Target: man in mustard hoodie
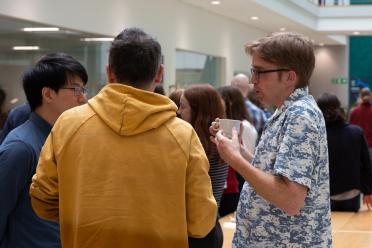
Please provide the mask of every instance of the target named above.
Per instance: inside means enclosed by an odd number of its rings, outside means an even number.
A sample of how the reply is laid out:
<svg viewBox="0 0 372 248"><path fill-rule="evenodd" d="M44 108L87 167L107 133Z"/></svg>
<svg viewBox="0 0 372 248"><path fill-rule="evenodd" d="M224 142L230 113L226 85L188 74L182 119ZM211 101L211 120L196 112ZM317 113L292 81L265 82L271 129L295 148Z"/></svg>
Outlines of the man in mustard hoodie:
<svg viewBox="0 0 372 248"><path fill-rule="evenodd" d="M109 83L94 97L87 104L66 112L57 121L42 150L36 174L34 175L30 190L33 208L39 216L48 220L60 221L62 247L79 247L175 247L180 248L188 246L187 237L204 237L215 225L217 206L212 194L211 183L208 174L209 165L205 153L195 132L190 125L176 117L177 107L166 97L153 93L155 86L160 82L163 72L161 61L161 48L158 42L140 29L130 28L123 31L115 38L110 49L107 71Z"/></svg>

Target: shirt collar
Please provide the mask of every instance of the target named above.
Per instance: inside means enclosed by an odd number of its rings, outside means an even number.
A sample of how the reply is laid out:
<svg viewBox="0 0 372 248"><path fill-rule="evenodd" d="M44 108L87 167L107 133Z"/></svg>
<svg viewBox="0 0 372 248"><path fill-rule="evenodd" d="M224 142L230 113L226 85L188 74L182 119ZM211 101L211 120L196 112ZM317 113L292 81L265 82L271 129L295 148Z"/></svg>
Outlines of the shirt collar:
<svg viewBox="0 0 372 248"><path fill-rule="evenodd" d="M43 135L48 136L52 128L52 126L46 121L36 113L35 112L31 112L29 119L32 122L40 129Z"/></svg>
<svg viewBox="0 0 372 248"><path fill-rule="evenodd" d="M292 103L308 95L309 93L308 87L303 87L305 88L299 88L295 89L289 97L284 102L278 109L277 108L272 117L280 115L284 110L288 108L288 106L292 105Z"/></svg>

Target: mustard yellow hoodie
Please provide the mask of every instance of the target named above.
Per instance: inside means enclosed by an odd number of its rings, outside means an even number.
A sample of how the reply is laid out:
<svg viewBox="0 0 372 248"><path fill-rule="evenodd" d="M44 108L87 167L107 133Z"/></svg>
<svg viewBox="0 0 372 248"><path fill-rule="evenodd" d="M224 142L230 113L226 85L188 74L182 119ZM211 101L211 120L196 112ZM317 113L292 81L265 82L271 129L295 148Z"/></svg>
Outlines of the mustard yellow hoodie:
<svg viewBox="0 0 372 248"><path fill-rule="evenodd" d="M176 117L176 107L167 97L120 84L109 84L95 97L89 100L88 104L66 111L56 122L41 152L37 171L33 178L30 190L32 205L36 213L43 218L60 222L62 246L67 248L82 247L147 247L187 247L187 237L204 237L215 224L217 207L213 197L210 179L208 175L209 164L204 151L195 132L190 125Z"/></svg>

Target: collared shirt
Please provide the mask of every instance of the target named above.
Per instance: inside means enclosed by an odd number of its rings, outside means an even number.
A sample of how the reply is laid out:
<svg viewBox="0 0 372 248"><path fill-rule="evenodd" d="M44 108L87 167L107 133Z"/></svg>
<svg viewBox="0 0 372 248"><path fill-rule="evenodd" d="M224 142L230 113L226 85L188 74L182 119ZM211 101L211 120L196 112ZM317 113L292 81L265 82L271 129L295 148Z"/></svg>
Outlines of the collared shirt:
<svg viewBox="0 0 372 248"><path fill-rule="evenodd" d="M252 165L270 174L285 177L308 188L308 192L303 207L298 215L290 216L264 199L246 182L241 193L237 214L237 226L233 241L233 247L312 247L331 247L330 199L329 186L328 155L325 123L321 112L318 108L312 96L309 95L307 89L302 88L295 90L269 120L265 127L260 141L256 149Z"/></svg>
<svg viewBox="0 0 372 248"><path fill-rule="evenodd" d="M247 99L245 99L245 104L248 111L252 120L254 127L255 127L258 134L258 139L257 139L258 141L260 137L264 128L265 124L267 120L265 113L265 112L258 107L250 101Z"/></svg>
<svg viewBox="0 0 372 248"><path fill-rule="evenodd" d="M0 248L11 247L23 248L36 247L41 248L60 247L59 234L59 227L58 223L46 221L38 217L33 211L29 195L29 189L32 177L35 173L40 151L51 129L51 125L34 112L32 112L29 119L24 123L9 133L0 147Z"/></svg>

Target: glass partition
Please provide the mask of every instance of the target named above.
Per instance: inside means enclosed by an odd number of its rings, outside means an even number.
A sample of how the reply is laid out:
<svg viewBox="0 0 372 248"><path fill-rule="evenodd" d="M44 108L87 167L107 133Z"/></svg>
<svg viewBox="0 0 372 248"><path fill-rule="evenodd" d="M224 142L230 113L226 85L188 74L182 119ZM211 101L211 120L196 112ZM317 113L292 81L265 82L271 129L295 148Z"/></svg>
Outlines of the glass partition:
<svg viewBox="0 0 372 248"><path fill-rule="evenodd" d="M105 37L105 41L101 41L101 35L71 30L53 26L53 30L46 30L41 28L52 28L44 24L41 24L0 16L0 88L4 90L6 94L6 98L3 106L1 106L1 111L6 112L17 105L24 103L26 101L22 86L22 76L25 71L36 63L40 57L48 53L57 52L64 52L69 54L81 62L87 70L89 78L87 87L88 89L88 97L95 95L103 86L106 81L106 77L105 66L108 60L108 51L110 44L110 37Z"/></svg>
<svg viewBox="0 0 372 248"><path fill-rule="evenodd" d="M200 83L208 83L212 85L217 88L222 85L225 77L225 58L210 55L177 49L176 52L176 81L175 85L170 85L170 92L174 88L184 88L191 84Z"/></svg>

